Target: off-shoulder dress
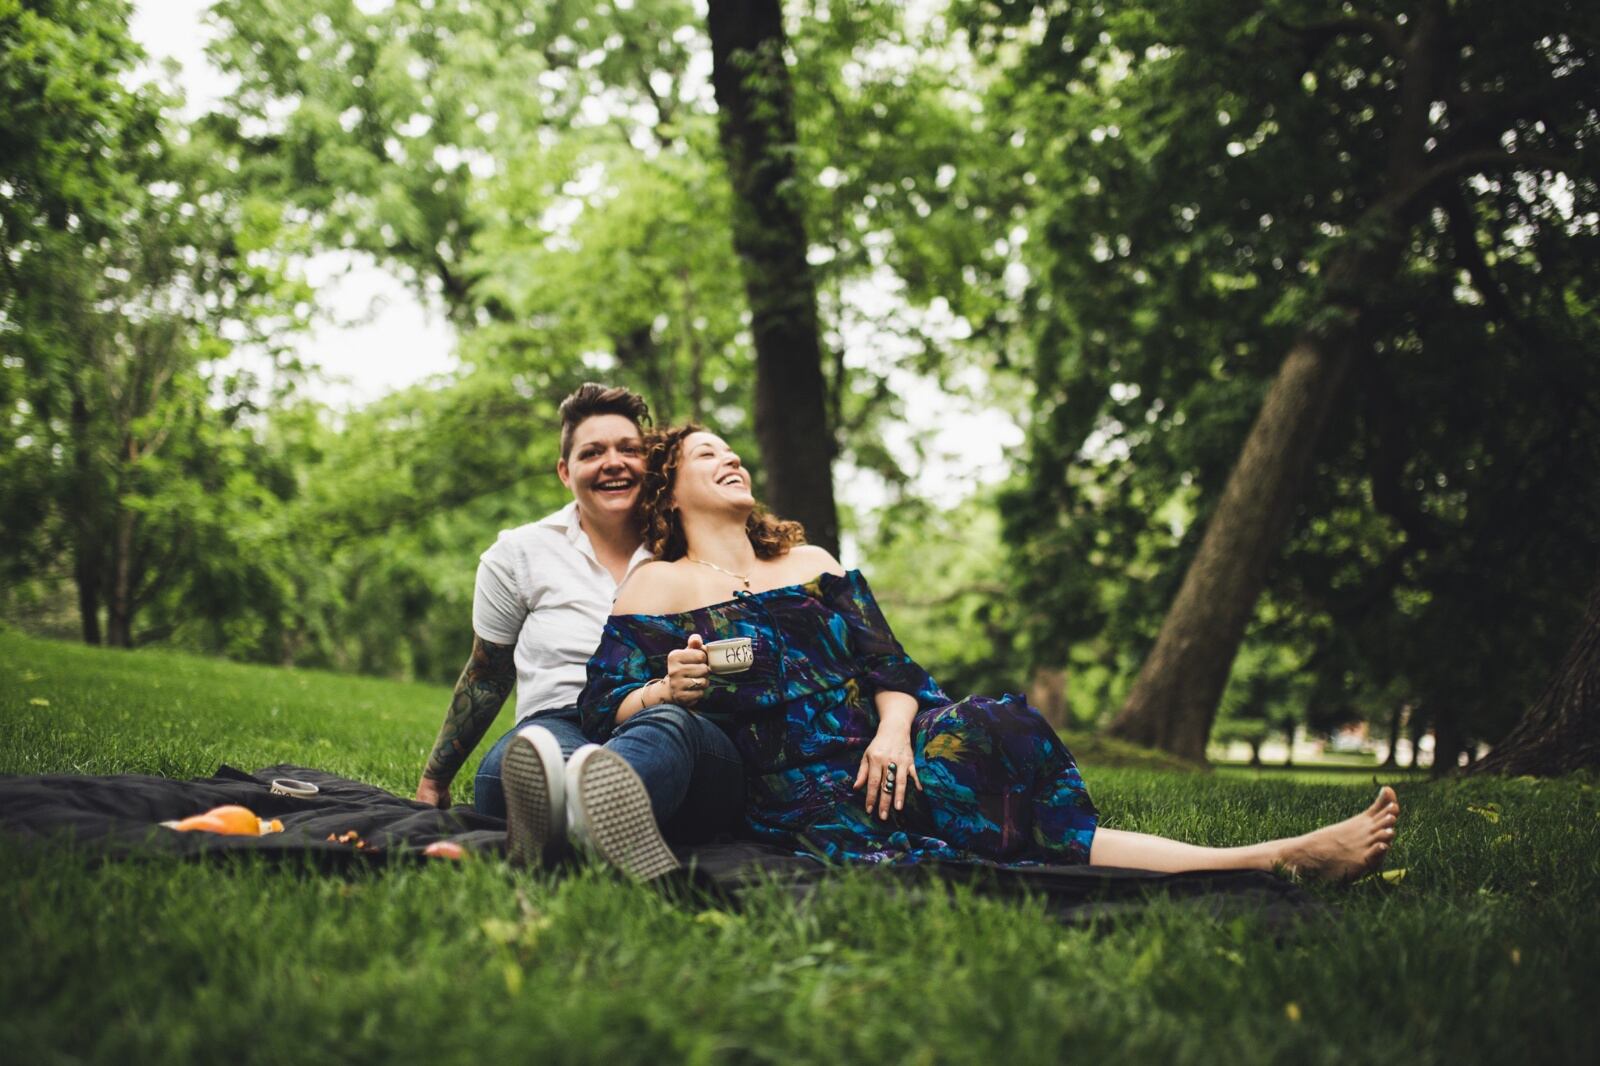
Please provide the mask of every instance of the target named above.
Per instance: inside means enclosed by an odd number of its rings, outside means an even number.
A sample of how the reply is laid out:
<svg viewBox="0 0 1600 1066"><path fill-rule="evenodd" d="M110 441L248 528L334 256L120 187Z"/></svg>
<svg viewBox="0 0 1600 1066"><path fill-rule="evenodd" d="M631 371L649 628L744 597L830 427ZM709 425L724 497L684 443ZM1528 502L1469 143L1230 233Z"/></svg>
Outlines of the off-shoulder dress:
<svg viewBox="0 0 1600 1066"><path fill-rule="evenodd" d="M947 861L1016 864L1087 862L1098 815L1071 754L1058 735L1020 695L951 700L895 639L862 574L853 570L670 615L614 615L608 621L580 701L587 731L600 739L609 734L622 699L650 679L666 674L666 657L696 632L708 641L742 636L752 638L755 661L744 673L713 675L707 692L695 709L726 728L745 761L748 782L747 829L759 839L829 860L847 862ZM852 789L865 750L879 726L873 696L880 689L908 693L919 702L910 736L923 791L908 786L905 808L883 821L865 811L863 793Z"/></svg>

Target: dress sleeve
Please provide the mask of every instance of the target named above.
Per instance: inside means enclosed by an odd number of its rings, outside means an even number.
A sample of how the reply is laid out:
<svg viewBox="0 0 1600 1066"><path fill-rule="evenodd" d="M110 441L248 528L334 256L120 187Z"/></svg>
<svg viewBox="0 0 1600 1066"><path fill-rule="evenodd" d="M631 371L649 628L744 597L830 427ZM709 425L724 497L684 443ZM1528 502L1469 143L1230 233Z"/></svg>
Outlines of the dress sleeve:
<svg viewBox="0 0 1600 1066"><path fill-rule="evenodd" d="M651 679L649 658L624 625L608 620L603 631L601 642L587 663L587 683L578 700L584 732L592 738L602 739L612 733L618 708L628 695Z"/></svg>
<svg viewBox="0 0 1600 1066"><path fill-rule="evenodd" d="M937 682L918 664L908 656L888 625L864 577L857 571L852 571L830 583L826 601L843 619L847 628L852 652L865 669L863 676L875 691L898 691L914 696L923 707L941 705L950 702Z"/></svg>

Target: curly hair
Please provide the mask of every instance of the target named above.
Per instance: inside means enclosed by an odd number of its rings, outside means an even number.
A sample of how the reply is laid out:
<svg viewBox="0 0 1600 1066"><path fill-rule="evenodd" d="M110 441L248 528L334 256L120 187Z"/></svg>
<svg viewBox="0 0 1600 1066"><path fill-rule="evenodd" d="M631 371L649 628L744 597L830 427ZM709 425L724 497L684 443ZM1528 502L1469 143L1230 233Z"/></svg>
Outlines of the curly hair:
<svg viewBox="0 0 1600 1066"><path fill-rule="evenodd" d="M687 542L677 510L670 505L684 442L691 433L709 431L704 425L687 423L679 426L664 428L648 436L645 478L639 502L639 511L645 544L656 558L669 561L683 558L687 553ZM747 520L746 533L759 559L772 559L785 554L794 546L806 543L804 528L799 522L778 518L758 504Z"/></svg>

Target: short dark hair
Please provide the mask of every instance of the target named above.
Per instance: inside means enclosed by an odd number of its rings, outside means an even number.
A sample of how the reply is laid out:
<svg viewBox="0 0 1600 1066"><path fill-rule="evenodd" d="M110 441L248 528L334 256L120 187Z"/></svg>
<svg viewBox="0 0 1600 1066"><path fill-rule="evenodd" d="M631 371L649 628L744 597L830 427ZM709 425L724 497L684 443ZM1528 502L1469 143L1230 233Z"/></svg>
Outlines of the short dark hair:
<svg viewBox="0 0 1600 1066"><path fill-rule="evenodd" d="M577 427L585 420L594 416L612 414L628 418L642 431L650 427L651 419L647 402L639 395L624 387L586 382L563 400L558 409L561 421L560 454L563 461L570 457L573 436Z"/></svg>

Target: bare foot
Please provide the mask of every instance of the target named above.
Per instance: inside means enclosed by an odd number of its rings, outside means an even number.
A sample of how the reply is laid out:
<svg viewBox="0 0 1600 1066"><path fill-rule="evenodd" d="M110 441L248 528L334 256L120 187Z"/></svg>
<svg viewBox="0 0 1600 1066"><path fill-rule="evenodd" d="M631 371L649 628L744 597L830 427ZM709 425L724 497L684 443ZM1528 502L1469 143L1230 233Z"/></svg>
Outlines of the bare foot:
<svg viewBox="0 0 1600 1066"><path fill-rule="evenodd" d="M1278 860L1295 874L1309 878L1350 882L1380 867L1396 833L1395 827L1400 809L1395 791L1385 785L1368 808L1356 816L1285 841Z"/></svg>

